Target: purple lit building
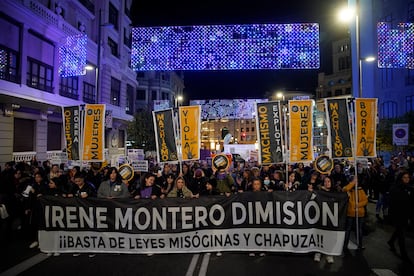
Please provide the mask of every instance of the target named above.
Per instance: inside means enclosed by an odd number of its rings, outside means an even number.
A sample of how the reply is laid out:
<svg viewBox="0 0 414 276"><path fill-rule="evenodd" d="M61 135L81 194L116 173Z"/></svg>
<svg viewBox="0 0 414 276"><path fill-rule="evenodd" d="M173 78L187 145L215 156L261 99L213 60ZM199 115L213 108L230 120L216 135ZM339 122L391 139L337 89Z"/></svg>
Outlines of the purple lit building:
<svg viewBox="0 0 414 276"><path fill-rule="evenodd" d="M0 6L0 166L9 161L30 161L35 155L38 161L50 159L50 155L65 148L65 140L63 135L62 106L76 106L88 103L104 103L110 115L106 121L105 147L110 154L124 154L127 124L133 119L134 112L152 104L147 99L160 100L165 98L174 103L176 93L170 88L178 85L165 84L164 79L151 82L161 84L149 86L144 82L139 85L136 72L130 67L131 51L131 29L130 8L133 0L88 0L84 1L72 0L1 0ZM176 77L167 77L179 82L180 93L183 89L183 81ZM175 73L169 71L168 76Z"/></svg>

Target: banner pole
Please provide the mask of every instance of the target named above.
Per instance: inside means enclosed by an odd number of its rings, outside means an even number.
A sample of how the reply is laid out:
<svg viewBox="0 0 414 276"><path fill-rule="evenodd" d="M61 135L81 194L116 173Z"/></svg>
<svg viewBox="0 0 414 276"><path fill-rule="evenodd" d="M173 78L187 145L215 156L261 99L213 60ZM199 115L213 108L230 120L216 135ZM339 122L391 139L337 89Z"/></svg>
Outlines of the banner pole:
<svg viewBox="0 0 414 276"><path fill-rule="evenodd" d="M287 183L288 179L288 163L290 156L288 156L288 140L287 125L288 121L287 116L288 107L288 103L287 101L283 103L286 104L283 108L284 120L284 127L285 145L285 183Z"/></svg>
<svg viewBox="0 0 414 276"><path fill-rule="evenodd" d="M355 188L354 186L355 192L355 202L356 206L355 211L355 219L356 219L355 223L356 227L355 231L356 235L356 240L358 244L359 240L359 235L362 233L359 233L359 228L358 207L358 177L357 164L358 166L357 159L357 129L356 125L357 121L357 116L356 109L357 111L356 104L356 98L354 98L350 100L352 100L353 104L352 104L354 116L353 127L353 135L354 145L353 149L354 163L354 168Z"/></svg>

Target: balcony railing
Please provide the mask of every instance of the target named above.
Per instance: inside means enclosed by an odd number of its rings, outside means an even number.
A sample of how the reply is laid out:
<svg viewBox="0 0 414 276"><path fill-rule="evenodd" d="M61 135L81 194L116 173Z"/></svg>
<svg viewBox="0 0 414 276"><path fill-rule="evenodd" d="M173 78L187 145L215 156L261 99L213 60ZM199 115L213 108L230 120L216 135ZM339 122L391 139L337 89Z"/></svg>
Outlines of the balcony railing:
<svg viewBox="0 0 414 276"><path fill-rule="evenodd" d="M22 0L23 5L29 9L34 13L47 22L51 25L52 25L63 31L66 34L70 36L75 35L80 33L77 29L68 23L62 18L46 7L38 1L30 0Z"/></svg>

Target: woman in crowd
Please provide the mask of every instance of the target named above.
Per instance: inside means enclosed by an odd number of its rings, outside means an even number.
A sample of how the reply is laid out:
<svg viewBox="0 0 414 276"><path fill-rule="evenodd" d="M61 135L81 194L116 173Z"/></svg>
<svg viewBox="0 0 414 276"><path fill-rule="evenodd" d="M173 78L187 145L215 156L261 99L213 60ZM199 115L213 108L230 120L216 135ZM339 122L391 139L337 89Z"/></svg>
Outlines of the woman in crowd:
<svg viewBox="0 0 414 276"><path fill-rule="evenodd" d="M178 198L191 198L195 197L191 191L186 185L184 177L179 177L175 180L175 184L172 190L168 193L167 197Z"/></svg>
<svg viewBox="0 0 414 276"><path fill-rule="evenodd" d="M114 199L117 198L126 198L130 196L127 185L126 184L122 182L122 179L116 167L111 167L109 170L109 179L102 182L99 187L97 196L100 198Z"/></svg>
<svg viewBox="0 0 414 276"><path fill-rule="evenodd" d="M236 179L238 190L238 192L242 192L246 191L251 190L251 186L253 177L252 173L250 169L245 168L242 173L241 177L237 177Z"/></svg>
<svg viewBox="0 0 414 276"><path fill-rule="evenodd" d="M151 173L147 173L144 177L143 181L139 187L132 193L132 195L135 199L146 198L156 199L157 198L164 198L165 196L166 195L162 194L161 189L158 185L155 184L155 175Z"/></svg>
<svg viewBox="0 0 414 276"><path fill-rule="evenodd" d="M298 176L296 172L293 171L288 174L288 179L286 183L284 185L284 190L289 192L293 192L297 190L298 190L300 183L298 179Z"/></svg>

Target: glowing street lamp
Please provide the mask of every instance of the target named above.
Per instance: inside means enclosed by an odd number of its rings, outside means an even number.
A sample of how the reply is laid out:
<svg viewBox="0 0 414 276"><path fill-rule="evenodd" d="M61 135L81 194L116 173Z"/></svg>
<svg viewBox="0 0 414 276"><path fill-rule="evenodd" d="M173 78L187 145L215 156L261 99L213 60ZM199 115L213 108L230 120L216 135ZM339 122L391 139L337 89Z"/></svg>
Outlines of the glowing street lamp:
<svg viewBox="0 0 414 276"><path fill-rule="evenodd" d="M285 99L284 93L280 91L276 92L276 98L280 100L284 101Z"/></svg>
<svg viewBox="0 0 414 276"><path fill-rule="evenodd" d="M175 102L175 108L179 108L177 107L180 106L183 100L183 96L182 95L178 95L177 97L176 95Z"/></svg>

